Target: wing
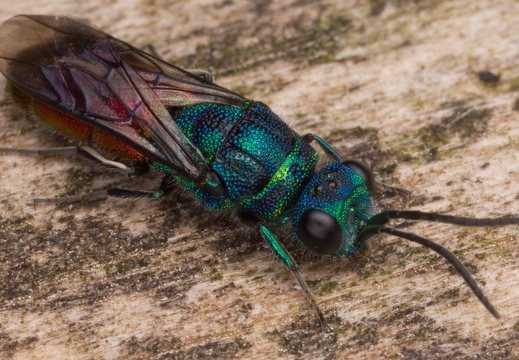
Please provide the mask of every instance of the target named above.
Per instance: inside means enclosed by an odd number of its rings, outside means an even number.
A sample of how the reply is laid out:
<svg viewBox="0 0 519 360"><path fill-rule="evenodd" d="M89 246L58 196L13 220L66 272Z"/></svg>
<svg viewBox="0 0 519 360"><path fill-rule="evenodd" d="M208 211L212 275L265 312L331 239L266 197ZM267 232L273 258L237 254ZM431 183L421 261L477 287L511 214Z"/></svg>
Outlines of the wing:
<svg viewBox="0 0 519 360"><path fill-rule="evenodd" d="M146 53L99 30L66 17L19 15L0 24L0 71L17 87L45 104L85 121L94 126L104 129L152 159L172 167L179 175L195 182L205 177L210 171L198 149L187 139L171 117L165 106L187 106L203 102L213 102L241 106L246 100L239 95Z"/></svg>

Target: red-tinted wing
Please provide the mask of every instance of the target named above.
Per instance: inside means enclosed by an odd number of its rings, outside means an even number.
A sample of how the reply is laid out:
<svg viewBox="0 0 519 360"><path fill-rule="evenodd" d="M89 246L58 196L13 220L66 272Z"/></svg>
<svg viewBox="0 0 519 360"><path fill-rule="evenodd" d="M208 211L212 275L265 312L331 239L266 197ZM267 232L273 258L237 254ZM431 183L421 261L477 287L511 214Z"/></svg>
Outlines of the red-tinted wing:
<svg viewBox="0 0 519 360"><path fill-rule="evenodd" d="M10 19L0 25L0 71L17 87L46 104L66 113L84 120L94 126L105 129L153 159L172 166L178 174L192 180L201 178L208 169L201 154L189 141L173 121L162 100L170 106L185 106L202 102L217 102L241 106L244 99L230 91L208 82L179 68L164 62L98 30L69 18L63 17L21 15Z"/></svg>

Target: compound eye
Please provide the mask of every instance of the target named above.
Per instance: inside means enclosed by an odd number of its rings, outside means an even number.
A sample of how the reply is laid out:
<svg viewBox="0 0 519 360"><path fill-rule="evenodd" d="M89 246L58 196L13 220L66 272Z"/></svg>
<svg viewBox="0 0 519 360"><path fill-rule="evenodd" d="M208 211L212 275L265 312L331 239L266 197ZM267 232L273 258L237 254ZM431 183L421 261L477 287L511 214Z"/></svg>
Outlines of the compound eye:
<svg viewBox="0 0 519 360"><path fill-rule="evenodd" d="M322 254L332 254L340 248L342 240L342 234L340 226L332 216L325 212L315 209L308 209L303 215L299 227L301 239L306 246L313 251Z"/></svg>

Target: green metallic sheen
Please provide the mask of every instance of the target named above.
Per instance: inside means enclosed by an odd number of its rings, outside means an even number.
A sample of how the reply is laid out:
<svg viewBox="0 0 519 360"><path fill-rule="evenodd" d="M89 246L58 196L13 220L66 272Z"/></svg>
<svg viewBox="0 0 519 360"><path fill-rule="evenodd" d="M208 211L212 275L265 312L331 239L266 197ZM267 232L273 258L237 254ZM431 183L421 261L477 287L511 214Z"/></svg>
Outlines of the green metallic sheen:
<svg viewBox="0 0 519 360"><path fill-rule="evenodd" d="M158 163L153 163L152 166L155 169L168 173L173 173L173 170L169 167L165 165Z"/></svg>
<svg viewBox="0 0 519 360"><path fill-rule="evenodd" d="M287 125L264 104L252 102L247 105L240 107L210 103L195 105L187 108L177 115L176 121L179 127L194 145L201 151L207 163L225 186L226 194L218 197L212 196L188 181L182 179L178 179L181 184L193 192L198 200L210 208L217 210L224 210L234 207L245 209L267 223L276 224L282 223L288 217L304 184L313 173L318 157L314 149Z"/></svg>
<svg viewBox="0 0 519 360"><path fill-rule="evenodd" d="M291 258L282 246L271 232L264 225L260 225L260 230L264 236L269 245L272 249L277 257L290 269L294 266L294 264Z"/></svg>
<svg viewBox="0 0 519 360"><path fill-rule="evenodd" d="M277 199L277 203L273 208L263 212L261 208L258 215L269 222L283 221L283 219L279 219L281 215L286 214L288 207L292 204L293 200L300 190L304 180L304 178L298 176L295 170L306 172L310 172L315 166L318 160L318 155L314 152L308 161L302 164L303 169L298 169L301 163L301 150L302 140L297 138L293 148L284 162L261 191L253 197L240 201L240 206L247 208L252 204L259 202L266 197L271 196L280 183L286 183L291 184L290 190Z"/></svg>
<svg viewBox="0 0 519 360"><path fill-rule="evenodd" d="M342 233L342 242L340 248L328 256L341 257L357 253L364 246L354 241L372 214L372 200L366 185L360 174L339 161L339 154L321 138L313 135L301 137L287 125L263 103L251 102L245 106L235 106L212 103L204 103L187 107L175 115L175 121L191 142L197 147L225 188L225 194L213 197L191 182L179 177L175 177L181 185L193 192L196 198L209 208L220 211L237 208L252 214L261 222L263 235L284 263L290 263L290 259L264 225L274 226L291 221L296 236L301 240L299 229L303 214L310 209L317 209L325 212L336 219ZM316 172L318 154L308 143L313 140L318 141L337 162ZM327 186L332 178L337 184L332 190ZM324 189L318 196L313 192L316 187Z"/></svg>

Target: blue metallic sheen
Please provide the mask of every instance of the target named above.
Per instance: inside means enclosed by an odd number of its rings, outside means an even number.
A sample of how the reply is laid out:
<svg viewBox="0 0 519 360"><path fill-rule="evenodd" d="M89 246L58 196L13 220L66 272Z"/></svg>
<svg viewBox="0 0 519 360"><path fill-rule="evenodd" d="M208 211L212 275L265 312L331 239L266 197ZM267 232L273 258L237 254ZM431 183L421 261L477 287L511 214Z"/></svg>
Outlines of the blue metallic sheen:
<svg viewBox="0 0 519 360"><path fill-rule="evenodd" d="M343 240L342 247L330 256L342 257L356 252L361 248L353 242L361 228L372 215L372 202L365 183L360 175L342 163L335 163L315 173L318 156L314 149L265 105L256 101L240 107L211 103L202 103L185 108L176 118L177 124L187 137L201 152L210 166L219 177L226 189L226 194L218 197L211 196L190 182L178 177L179 182L194 193L197 199L210 208L220 210L236 207L246 210L254 214L265 223L278 224L291 220L299 239L298 225L305 210L313 208L322 210L336 218L341 227ZM327 187L331 178L339 185L332 191ZM317 186L321 186L326 191L321 191L318 196L313 190Z"/></svg>

